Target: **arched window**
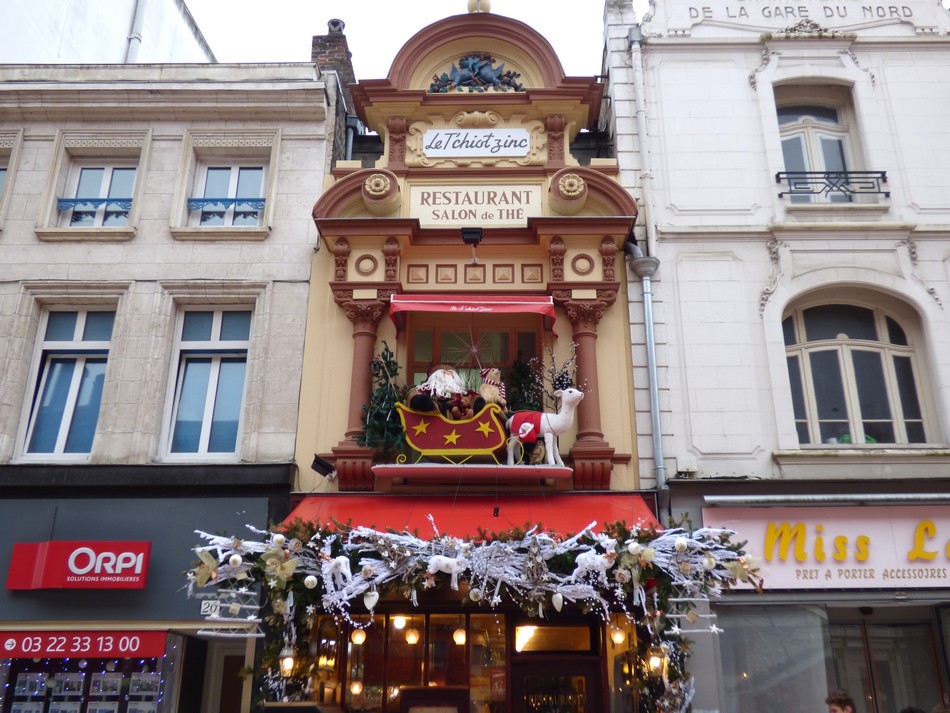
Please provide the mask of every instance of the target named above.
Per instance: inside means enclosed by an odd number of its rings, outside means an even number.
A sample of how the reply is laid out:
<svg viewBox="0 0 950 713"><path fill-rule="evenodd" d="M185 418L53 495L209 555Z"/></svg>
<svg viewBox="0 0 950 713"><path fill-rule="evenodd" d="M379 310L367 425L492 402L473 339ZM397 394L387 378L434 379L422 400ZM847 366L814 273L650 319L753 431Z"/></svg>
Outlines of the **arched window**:
<svg viewBox="0 0 950 713"><path fill-rule="evenodd" d="M895 318L879 308L845 304L822 304L793 310L782 320L797 432L800 444L903 444L928 442L920 395L917 357L908 333Z"/></svg>

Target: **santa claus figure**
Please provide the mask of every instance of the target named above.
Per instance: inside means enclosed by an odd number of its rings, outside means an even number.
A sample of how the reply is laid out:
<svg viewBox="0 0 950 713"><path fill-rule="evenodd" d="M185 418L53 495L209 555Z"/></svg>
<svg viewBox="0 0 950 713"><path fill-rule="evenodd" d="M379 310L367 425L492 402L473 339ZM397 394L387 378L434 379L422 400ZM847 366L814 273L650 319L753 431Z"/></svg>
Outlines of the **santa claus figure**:
<svg viewBox="0 0 950 713"><path fill-rule="evenodd" d="M464 403L466 416L469 409L476 415L485 405L485 400L476 392L467 389L463 380L454 368L444 365L438 365L431 370L426 381L411 389L407 397L408 404L413 410L427 412L438 412L447 417L453 417L453 406L458 414L460 404Z"/></svg>

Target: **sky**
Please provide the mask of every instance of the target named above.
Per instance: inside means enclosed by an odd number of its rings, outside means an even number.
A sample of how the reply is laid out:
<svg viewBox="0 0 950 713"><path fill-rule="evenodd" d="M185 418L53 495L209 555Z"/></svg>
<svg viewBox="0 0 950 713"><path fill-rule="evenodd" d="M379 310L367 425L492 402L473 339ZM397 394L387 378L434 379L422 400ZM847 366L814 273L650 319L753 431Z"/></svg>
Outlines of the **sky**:
<svg viewBox="0 0 950 713"><path fill-rule="evenodd" d="M467 0L271 0L266 3L261 0L184 0L219 62L309 62L312 36L327 34L327 22L332 19L342 19L357 79L385 78L398 49L420 29L444 17L467 12ZM491 0L491 12L521 20L545 36L558 54L568 76L592 76L601 72L603 0ZM648 0L632 0L639 21L648 8Z"/></svg>

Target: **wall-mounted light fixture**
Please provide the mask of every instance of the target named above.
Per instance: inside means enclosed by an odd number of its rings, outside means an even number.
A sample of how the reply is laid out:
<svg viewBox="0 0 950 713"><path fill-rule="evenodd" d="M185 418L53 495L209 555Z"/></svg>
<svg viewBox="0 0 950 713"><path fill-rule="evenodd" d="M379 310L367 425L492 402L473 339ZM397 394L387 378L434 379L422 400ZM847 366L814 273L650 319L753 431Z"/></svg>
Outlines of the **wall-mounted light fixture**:
<svg viewBox="0 0 950 713"><path fill-rule="evenodd" d="M478 264L478 261L476 251L477 246L482 242L483 236L482 228L478 227L462 227L462 239L464 244L471 245L472 251L472 264Z"/></svg>
<svg viewBox="0 0 950 713"><path fill-rule="evenodd" d="M279 654L279 663L280 673L283 678L290 678L293 674L295 662L295 649L289 645L285 645L281 650Z"/></svg>
<svg viewBox="0 0 950 713"><path fill-rule="evenodd" d="M649 676L655 678L665 678L667 674L668 659L667 652L663 647L657 646L650 646L647 651L644 660L645 673Z"/></svg>
<svg viewBox="0 0 950 713"><path fill-rule="evenodd" d="M336 471L333 465L323 458L316 454L314 454L314 458L311 467L314 471L330 480L336 479Z"/></svg>

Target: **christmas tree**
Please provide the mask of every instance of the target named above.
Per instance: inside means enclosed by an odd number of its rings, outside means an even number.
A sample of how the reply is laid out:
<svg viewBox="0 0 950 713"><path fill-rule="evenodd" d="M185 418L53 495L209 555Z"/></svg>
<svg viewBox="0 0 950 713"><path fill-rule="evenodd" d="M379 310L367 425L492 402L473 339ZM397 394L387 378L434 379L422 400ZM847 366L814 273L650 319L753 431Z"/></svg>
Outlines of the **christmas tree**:
<svg viewBox="0 0 950 713"><path fill-rule="evenodd" d="M384 459L389 459L390 455L402 451L405 446L404 430L394 404L405 399L407 388L396 384L399 368L394 354L384 340L382 352L371 363L374 385L370 397L370 403L363 406L363 414L364 430L357 440L360 445L375 448Z"/></svg>

